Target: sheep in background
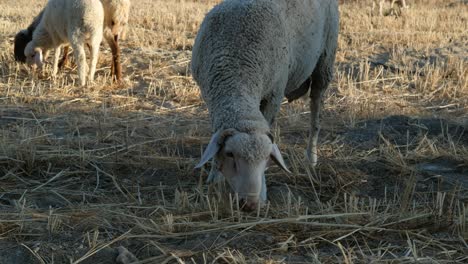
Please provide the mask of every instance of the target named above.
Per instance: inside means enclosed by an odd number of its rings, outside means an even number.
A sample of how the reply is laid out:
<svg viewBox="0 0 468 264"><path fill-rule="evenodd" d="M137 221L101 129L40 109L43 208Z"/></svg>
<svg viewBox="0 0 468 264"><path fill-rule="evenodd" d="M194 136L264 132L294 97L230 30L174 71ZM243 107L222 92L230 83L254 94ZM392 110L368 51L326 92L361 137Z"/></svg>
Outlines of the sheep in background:
<svg viewBox="0 0 468 264"><path fill-rule="evenodd" d="M42 17L44 10L40 10L42 11L34 18L33 22L29 25L27 29L22 30L15 35L14 42L14 56L16 61L24 63L26 62L26 57L24 53L25 48L27 44L31 41L33 37L33 33L38 25ZM62 68L67 62L69 47L65 45L64 50L64 55L62 59L58 64L58 68ZM47 58L48 54L44 54L43 58Z"/></svg>
<svg viewBox="0 0 468 264"><path fill-rule="evenodd" d="M309 0L299 1L279 0L275 1L265 0L226 0L210 11L206 16L196 37L192 55L192 74L200 88L202 96L208 107L214 133L196 168L200 167L213 158L212 166L208 182L224 176L231 186L233 192L238 194L244 210L251 210L266 200L266 184L264 172L270 160L276 162L283 170L287 169L279 150L271 135L270 129L284 97L292 101L310 92L311 127L307 153L312 165L317 164L317 144L319 129L319 113L322 96L332 78L338 36L339 18L337 0Z"/></svg>
<svg viewBox="0 0 468 264"><path fill-rule="evenodd" d="M125 35L127 28L130 6L131 5L129 0L101 0L104 8L104 36L111 49L112 55L111 74L113 80L121 81L122 77L122 69L120 61L120 49L118 41L120 38L125 39ZM24 50L27 44L32 40L32 36L42 17L43 9L26 30L21 30L15 37L14 48L15 60L22 62L26 62L26 58L24 55ZM58 67L59 68L66 64L68 56L69 46L64 46L64 54L62 60L59 62ZM44 57L47 58L46 53Z"/></svg>
<svg viewBox="0 0 468 264"><path fill-rule="evenodd" d="M85 45L88 45L90 49L91 65L89 72L89 82L94 79L99 50L99 46L102 40L103 30L104 13L102 5L99 0L49 0L44 10L43 16L34 32L32 41L28 43L24 51L28 64L42 67L43 61L43 54L45 54L51 49L55 49L53 69L53 75L55 78L58 68L58 63L60 55L60 47L65 44L70 44L74 50L75 55L75 59L78 65L78 72L80 83L83 87L86 82L86 73L88 66L86 62Z"/></svg>
<svg viewBox="0 0 468 264"><path fill-rule="evenodd" d="M14 54L15 60L21 62L25 63L26 61L26 57L24 54L24 50L26 46L32 39L33 33L38 25L41 19L43 14L43 10L34 18L33 22L29 25L27 29L22 30L15 35L14 44Z"/></svg>
<svg viewBox="0 0 468 264"><path fill-rule="evenodd" d="M104 11L105 15L104 22L105 29L104 30L104 37L109 45L111 49L112 55L111 74L113 80L121 81L122 77L122 68L120 60L120 54L119 39L121 38L125 39L125 35L127 27L130 8L130 0L101 0L104 7Z"/></svg>
<svg viewBox="0 0 468 264"><path fill-rule="evenodd" d="M372 10L374 10L375 9L377 5L377 1L378 1L379 11L379 15L382 16L384 15L384 11L383 13L385 2L390 2L390 12L391 12L398 16L401 14L401 8L405 8L405 9L409 7L406 3L406 0L373 0ZM396 9L395 7L396 5Z"/></svg>

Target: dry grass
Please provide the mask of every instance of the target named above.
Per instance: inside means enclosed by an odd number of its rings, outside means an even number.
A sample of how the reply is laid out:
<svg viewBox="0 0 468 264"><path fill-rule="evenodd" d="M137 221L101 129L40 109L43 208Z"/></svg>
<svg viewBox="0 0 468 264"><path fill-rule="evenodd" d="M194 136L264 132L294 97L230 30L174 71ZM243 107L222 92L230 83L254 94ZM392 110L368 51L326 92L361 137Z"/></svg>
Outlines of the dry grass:
<svg viewBox="0 0 468 264"><path fill-rule="evenodd" d="M188 70L191 46L198 27L205 13L218 1L200 0L134 0L127 41L122 44L126 80L124 85L117 87L109 81L110 52L103 44L95 85L84 88L72 86L77 78L74 67L66 68L56 80L50 80L48 72L30 78L26 66L14 63L12 45L14 34L29 23L46 1L3 1L0 20L0 263L113 263L117 246L123 245L138 257L141 263L352 263L418 262L423 263L466 263L468 259L468 110L468 31L468 7L460 1L415 0L400 18L374 16L364 3L352 1L341 4L341 31L335 79L325 101L318 168L314 170L305 163L303 156L308 127L308 111L307 100L284 104L274 131L293 174L286 175L276 168L268 171L270 205L250 214L240 212L212 188L205 185L206 171L192 170L210 136L210 128L206 110Z"/></svg>

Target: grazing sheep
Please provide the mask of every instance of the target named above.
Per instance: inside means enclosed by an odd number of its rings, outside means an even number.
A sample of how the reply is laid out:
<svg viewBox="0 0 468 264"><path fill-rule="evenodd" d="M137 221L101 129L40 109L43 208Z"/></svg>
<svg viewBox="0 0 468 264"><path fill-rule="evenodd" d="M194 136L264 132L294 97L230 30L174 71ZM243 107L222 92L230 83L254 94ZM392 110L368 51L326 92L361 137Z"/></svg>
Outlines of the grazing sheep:
<svg viewBox="0 0 468 264"><path fill-rule="evenodd" d="M307 151L311 164L315 165L317 161L317 142L319 130L319 113L322 96L332 78L337 43L339 14L337 0L307 0L301 1L279 0L226 0L209 12L202 23L193 47L192 64L192 75L200 87L202 96L208 107L214 132L197 168L202 166L213 158L212 167L208 181L215 180L222 175L226 178L234 192L238 194L244 209L250 211L266 200L266 188L264 172L270 160L276 162L282 169L287 170L281 154L270 133L270 128L280 107L283 96L292 101L310 92L311 128Z"/></svg>
<svg viewBox="0 0 468 264"><path fill-rule="evenodd" d="M104 13L102 5L99 0L49 0L42 16L41 20L33 34L33 39L26 47L24 51L29 65L35 64L41 68L43 63L43 53L47 53L51 49L55 49L53 69L53 77L57 72L61 46L69 43L75 51L75 59L78 65L78 72L81 86L84 86L86 82L86 73L88 66L86 62L85 45L90 48L91 66L89 70L89 81L93 81L99 52L99 46L102 40L103 30Z"/></svg>
<svg viewBox="0 0 468 264"><path fill-rule="evenodd" d="M26 57L24 54L24 50L26 46L32 39L33 33L38 25L41 19L43 14L43 10L34 18L33 22L29 25L27 29L22 30L15 35L14 44L14 54L15 60L21 62L25 63L26 61Z"/></svg>
<svg viewBox="0 0 468 264"><path fill-rule="evenodd" d="M394 13L398 15L401 14L401 8L408 8L408 5L406 4L406 0L373 0L373 4L372 9L373 11L375 9L377 5L377 1L378 1L379 11L379 15L382 16L384 15L383 11L385 2L390 2L390 10ZM397 8L394 7L397 6Z"/></svg>
<svg viewBox="0 0 468 264"><path fill-rule="evenodd" d="M41 19L43 14L44 10L40 10L42 11L34 18L33 22L29 25L27 29L22 30L15 35L14 44L14 56L16 61L24 63L26 62L26 57L24 53L25 48L28 43L32 40L33 34ZM64 50L64 56L58 65L58 68L62 68L62 66L66 64L67 60L67 56L69 47L65 45ZM44 58L47 58L47 54L44 54Z"/></svg>
<svg viewBox="0 0 468 264"><path fill-rule="evenodd" d="M120 55L119 38L125 38L126 28L127 26L130 8L130 0L101 0L104 7L104 14L105 12L104 24L105 28L104 33L104 37L108 43L111 49L112 55L112 59L111 74L113 80L121 81L122 77L122 67L120 61Z"/></svg>
<svg viewBox="0 0 468 264"><path fill-rule="evenodd" d="M130 0L100 0L104 8L104 36L110 47L112 52L111 76L113 80L121 81L122 77L122 68L120 62L120 49L118 41L121 38L125 39L130 7ZM27 29L21 31L16 35L15 39L14 52L16 60L22 62L26 62L26 58L24 55L24 49L28 42L32 41L32 36L42 17L43 9ZM64 46L64 54L62 59L57 66L60 68L67 63L69 46Z"/></svg>

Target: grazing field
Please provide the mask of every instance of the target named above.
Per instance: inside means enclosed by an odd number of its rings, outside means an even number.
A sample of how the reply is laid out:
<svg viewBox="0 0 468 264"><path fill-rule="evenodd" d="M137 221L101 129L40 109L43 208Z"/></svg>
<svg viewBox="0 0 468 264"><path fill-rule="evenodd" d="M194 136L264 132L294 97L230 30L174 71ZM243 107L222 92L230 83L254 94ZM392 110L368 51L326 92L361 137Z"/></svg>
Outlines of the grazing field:
<svg viewBox="0 0 468 264"><path fill-rule="evenodd" d="M102 44L95 84L78 88L76 66L71 62L53 81L50 77L51 66L33 76L27 67L13 60L13 36L29 24L47 1L1 0L0 8L0 263L115 263L118 247L123 246L142 263L432 263L468 263L468 6L465 1L451 0L407 1L411 7L398 16L378 16L373 13L371 1L342 1L339 45L334 80L325 97L319 146L319 165L313 170L304 159L309 124L308 99L284 104L274 127L275 138L292 173L286 174L275 166L267 171L269 205L253 213L240 212L217 188L205 184L207 170L193 170L211 135L207 110L190 75L189 66L194 37L205 13L219 1L201 0L134 0L126 40L121 43L125 80L120 86L110 82L111 53L106 43Z"/></svg>

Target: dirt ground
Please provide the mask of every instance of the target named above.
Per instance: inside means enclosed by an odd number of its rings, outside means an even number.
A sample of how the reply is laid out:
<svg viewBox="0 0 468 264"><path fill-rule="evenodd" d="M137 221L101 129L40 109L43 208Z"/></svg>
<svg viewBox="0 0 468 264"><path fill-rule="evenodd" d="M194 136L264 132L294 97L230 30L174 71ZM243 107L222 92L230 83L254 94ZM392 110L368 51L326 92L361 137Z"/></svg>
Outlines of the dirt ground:
<svg viewBox="0 0 468 264"><path fill-rule="evenodd" d="M273 128L276 140L292 173L286 174L275 166L267 171L268 205L252 214L233 208L220 187L205 184L208 169L193 169L211 135L208 113L189 71L192 43L205 13L219 1L211 0L149 0L133 1L127 39L122 42L125 82L119 86L110 82L110 50L102 44L95 85L77 87L76 66L71 62L53 81L48 65L43 73L32 76L26 66L13 61L13 37L30 23L47 1L1 0L0 5L0 160L0 263L116 263L119 245L124 247L143 263L468 263L468 5L462 1L423 0L408 1L410 6L399 15L377 16L369 1L340 1L340 37L334 81L327 92L322 113L322 128L319 140L319 164L314 170L304 158L309 125L309 110L307 98L284 104Z"/></svg>

